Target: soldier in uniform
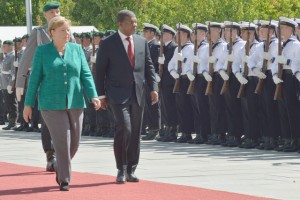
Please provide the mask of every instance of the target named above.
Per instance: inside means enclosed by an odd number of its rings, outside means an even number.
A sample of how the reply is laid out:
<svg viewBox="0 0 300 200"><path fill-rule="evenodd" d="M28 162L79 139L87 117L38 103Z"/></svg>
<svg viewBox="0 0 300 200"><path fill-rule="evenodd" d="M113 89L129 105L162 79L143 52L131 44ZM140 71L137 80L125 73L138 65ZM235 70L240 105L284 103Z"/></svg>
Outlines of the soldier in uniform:
<svg viewBox="0 0 300 200"><path fill-rule="evenodd" d="M78 33L74 32L73 34L75 41L77 44L81 44L81 40L82 36L81 38L81 33Z"/></svg>
<svg viewBox="0 0 300 200"><path fill-rule="evenodd" d="M206 25L210 25L210 34L212 45L212 56L208 57L208 62L212 64L214 68L214 72L212 77L213 83L213 90L211 95L209 95L209 107L210 113L211 131L211 135L208 135L208 139L207 144L220 145L224 141L227 130L227 121L225 109L225 100L224 95L221 95L220 92L223 85L224 81L229 79L229 76L226 74L225 61L227 53L227 45L222 38L222 24L215 22L206 22Z"/></svg>
<svg viewBox="0 0 300 200"><path fill-rule="evenodd" d="M1 78L1 71L4 57L5 57L3 50L2 42L0 39L0 91L1 89L0 94L0 125L5 125L5 121L7 120L6 113L6 109L3 95L2 90L2 86L1 88L2 83Z"/></svg>
<svg viewBox="0 0 300 200"><path fill-rule="evenodd" d="M281 125L279 118L279 108L283 106L281 106L281 101L274 101L275 85L272 79L272 73L270 69L277 68L278 64L277 65L278 49L278 40L276 36L277 23L264 20L260 20L260 25L259 36L260 40L264 42L264 48L269 45L268 52L263 52L263 59L267 61L267 65L266 78L264 79L264 83L261 96L263 100L263 109L266 115L265 122L265 130L262 135L263 137L261 143L256 147L257 149L272 150L277 147L277 139L281 134L282 130ZM261 66L257 64L256 68L252 67L252 71L255 75L261 79L263 79L263 75L260 75L260 70ZM267 44L266 39L267 41L268 31L269 29L269 44Z"/></svg>
<svg viewBox="0 0 300 200"><path fill-rule="evenodd" d="M4 99L5 105L6 108L9 115L8 118L9 124L5 127L1 129L5 130L10 130L16 128L16 125L18 113L18 105L16 99L15 93L12 89L12 87L15 77L15 70L14 61L15 57L14 50L14 42L10 40L7 40L3 42L3 48L4 54L6 54L4 59L3 60L1 72L1 80L2 82L1 87Z"/></svg>
<svg viewBox="0 0 300 200"><path fill-rule="evenodd" d="M285 152L294 152L300 149L299 147L300 127L299 121L300 121L299 91L300 71L300 42L296 39L294 35L298 25L295 21L284 17L280 17L280 25L281 35L283 43L282 55L278 56L278 63L282 64L283 68L282 79L278 75L278 68L274 68L272 71L273 77L275 84L282 84L282 100L285 108L285 112L281 112L279 109L280 116L280 121L287 123L282 126L287 128L282 136L284 140L284 144L278 149Z"/></svg>
<svg viewBox="0 0 300 200"><path fill-rule="evenodd" d="M27 45L27 41L29 37L29 34L26 34L22 36L22 47L25 49Z"/></svg>
<svg viewBox="0 0 300 200"><path fill-rule="evenodd" d="M256 87L258 83L258 78L266 79L266 75L260 71L261 70L263 63L264 44L257 41L256 29L256 25L252 23L248 22L244 22L240 25L241 29L241 36L244 41L247 41L245 49L249 48L249 53L245 55L242 69L243 73L247 73L243 70L248 70L248 74L243 75L248 78L248 82L246 85L245 92L245 96L241 97L243 115L244 119L244 135L245 137L242 143L239 147L244 148L250 149L255 148L258 144L259 139L265 131L264 127L266 123L266 118L265 113L262 106L262 99L260 95L255 94Z"/></svg>
<svg viewBox="0 0 300 200"><path fill-rule="evenodd" d="M151 98L149 89L146 85L146 97L146 101L143 120L144 128L147 124L149 131L146 136L142 137L142 140L151 140L155 139L156 136L158 136L160 128L161 128L161 117L160 102L157 103L152 105L151 102ZM156 75L156 79L159 83L160 82L160 78L158 74L158 61L160 46L155 36L158 29L159 28L154 25L149 23L143 23L144 28L143 31L143 37L147 40L150 52L151 59L155 69Z"/></svg>
<svg viewBox="0 0 300 200"><path fill-rule="evenodd" d="M193 23L192 25L194 29L195 34L194 35L197 42L196 46L197 50L197 54L194 57L194 63L197 67L195 72L193 67L187 74L190 81L195 81L194 89L194 93L191 97L196 109L192 109L197 113L193 116L197 115L197 121L195 124L196 137L192 140L188 142L191 143L201 144L207 141L207 137L211 134L210 118L209 109L208 97L205 93L208 81L212 81L212 77L209 74L208 57L209 59L209 48L208 44L206 40L206 36L208 29L206 25L199 23Z"/></svg>
<svg viewBox="0 0 300 200"><path fill-rule="evenodd" d="M173 28L165 24L164 23L162 31L162 37L164 46L163 47L163 56L158 58L158 63L163 65L163 70L161 79L161 83L160 94L162 103L161 110L164 116L166 128L165 126L165 133L163 137L158 139L159 141L166 142L176 141L177 137L177 130L178 122L177 118L176 101L175 99L177 95L173 93L173 90L175 82L174 78L170 74L168 70L168 65L175 52L177 45L174 40L174 35L175 37L176 32Z"/></svg>
<svg viewBox="0 0 300 200"><path fill-rule="evenodd" d="M249 81L242 76L241 72L241 68L242 64L245 54L245 42L239 37L240 33L240 27L238 23L234 22L225 21L224 24L225 25L224 36L226 41L230 43L230 36L232 40L232 53L227 55L226 60L226 67L230 61L232 64L232 72L227 72L229 76L229 84L228 91L224 94L226 105L226 110L228 129L228 134L226 138L226 142L222 144L224 146L235 147L240 144L241 137L244 131L243 128L243 119L241 105L241 100L237 98L237 95L239 90L240 84L245 84Z"/></svg>
<svg viewBox="0 0 300 200"><path fill-rule="evenodd" d="M187 76L188 70L192 68L193 62L194 52L193 54L194 49L194 45L191 43L190 38L192 31L189 27L185 26L186 25L177 24L177 29L180 33L180 41L182 49L182 52L178 52L178 47L175 49L174 54L171 60L168 65L168 69L171 75L175 79L180 79L180 91L176 95L176 106L178 114L178 118L179 130L182 134L180 138L178 138L176 142L181 143L185 143L192 139L191 135L194 130L194 122L195 124L193 110L191 103L191 97L186 93L189 85L189 80ZM178 61L182 62L182 69L181 71L178 66ZM179 73L178 74L178 69L179 69Z"/></svg>
<svg viewBox="0 0 300 200"><path fill-rule="evenodd" d="M26 48L20 61L17 75L16 84L16 95L19 102L21 97L24 93L25 84L27 79L26 75L28 75L31 69L31 65L34 54L37 46L48 43L51 41L50 37L48 33L48 24L38 27L33 29L28 39ZM45 154L46 152L47 162L46 171L54 171L56 162L55 158L54 149L51 142L51 139L48 128L42 120L41 134L43 147ZM59 10L60 2L47 2L43 8L44 16L48 22L54 17L60 15L60 8ZM72 36L69 41L74 42L74 38Z"/></svg>
<svg viewBox="0 0 300 200"><path fill-rule="evenodd" d="M13 40L17 49L17 55L14 57L17 57L17 59L15 59L14 66L17 70L19 62L20 61L23 54L25 48L24 48L23 44L27 44L25 43L24 43L22 38L20 37L21 38L16 38ZM20 122L20 126L15 128L14 130L19 131L25 130L26 129L30 126L29 125L28 123L24 121L23 117L24 101L24 96L22 96L21 100L18 104L19 118Z"/></svg>

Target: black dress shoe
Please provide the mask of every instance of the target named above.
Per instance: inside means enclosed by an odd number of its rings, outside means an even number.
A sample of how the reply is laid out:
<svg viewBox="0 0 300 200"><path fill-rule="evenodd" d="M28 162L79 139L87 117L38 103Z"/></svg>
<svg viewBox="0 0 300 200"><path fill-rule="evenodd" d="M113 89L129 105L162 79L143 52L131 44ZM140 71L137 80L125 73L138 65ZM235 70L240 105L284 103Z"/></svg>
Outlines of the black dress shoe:
<svg viewBox="0 0 300 200"><path fill-rule="evenodd" d="M127 173L126 180L129 182L139 182L139 179L133 174L135 173Z"/></svg>
<svg viewBox="0 0 300 200"><path fill-rule="evenodd" d="M55 172L56 170L56 160L57 159L54 158L50 159L48 162L47 160L46 171L51 172Z"/></svg>
<svg viewBox="0 0 300 200"><path fill-rule="evenodd" d="M148 134L149 135L147 135L143 137L142 136L142 140L154 140L159 133L159 131L154 131L150 130Z"/></svg>
<svg viewBox="0 0 300 200"><path fill-rule="evenodd" d="M116 182L122 184L126 183L126 177L125 173L127 173L123 170L118 170L117 179L116 177Z"/></svg>
<svg viewBox="0 0 300 200"><path fill-rule="evenodd" d="M69 191L70 189L69 183L65 182L62 182L60 185L60 191Z"/></svg>
<svg viewBox="0 0 300 200"><path fill-rule="evenodd" d="M186 143L191 140L192 140L192 137L190 133L182 133L181 137L177 139L177 141L175 142L180 143Z"/></svg>
<svg viewBox="0 0 300 200"><path fill-rule="evenodd" d="M4 130L14 130L12 129L16 128L16 124L8 124L8 126L1 128Z"/></svg>

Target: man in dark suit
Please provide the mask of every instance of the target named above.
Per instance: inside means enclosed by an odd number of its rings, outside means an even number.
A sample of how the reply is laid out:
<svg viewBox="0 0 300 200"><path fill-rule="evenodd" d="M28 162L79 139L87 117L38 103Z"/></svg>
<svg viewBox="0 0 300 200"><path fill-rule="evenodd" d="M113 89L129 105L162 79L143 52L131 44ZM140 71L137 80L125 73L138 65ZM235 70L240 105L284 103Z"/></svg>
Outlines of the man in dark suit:
<svg viewBox="0 0 300 200"><path fill-rule="evenodd" d="M116 181L119 183L125 183L126 181L135 182L140 181L134 174L136 168L139 160L140 146L140 136L145 100L145 84L147 84L151 92L150 93L153 104L158 102L158 88L155 76L154 67L152 63L148 46L147 41L141 37L135 34L137 25L137 20L135 14L131 11L127 10L123 10L118 13L117 19L119 28L118 32L110 36L101 42L96 61L96 83L97 91L103 104L102 108L109 104L111 106L116 122L116 130L114 138L114 151L118 173Z"/></svg>

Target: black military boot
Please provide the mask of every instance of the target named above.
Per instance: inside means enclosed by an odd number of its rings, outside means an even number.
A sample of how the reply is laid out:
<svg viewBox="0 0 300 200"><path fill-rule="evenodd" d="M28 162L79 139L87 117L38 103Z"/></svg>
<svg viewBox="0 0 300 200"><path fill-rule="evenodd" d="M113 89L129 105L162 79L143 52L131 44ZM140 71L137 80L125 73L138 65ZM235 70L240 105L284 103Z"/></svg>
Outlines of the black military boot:
<svg viewBox="0 0 300 200"><path fill-rule="evenodd" d="M180 137L175 141L178 143L186 143L190 140L192 140L192 138L191 133L182 133L181 137Z"/></svg>
<svg viewBox="0 0 300 200"><path fill-rule="evenodd" d="M143 137L142 136L142 140L153 140L159 135L159 131L157 130L153 131L155 130L151 130L147 133L149 134Z"/></svg>
<svg viewBox="0 0 300 200"><path fill-rule="evenodd" d="M169 127L169 129L167 133L161 140L163 142L175 142L177 139L177 128L175 127Z"/></svg>
<svg viewBox="0 0 300 200"><path fill-rule="evenodd" d="M9 123L8 126L1 128L4 130L14 130L12 129L16 128L16 124L14 123Z"/></svg>

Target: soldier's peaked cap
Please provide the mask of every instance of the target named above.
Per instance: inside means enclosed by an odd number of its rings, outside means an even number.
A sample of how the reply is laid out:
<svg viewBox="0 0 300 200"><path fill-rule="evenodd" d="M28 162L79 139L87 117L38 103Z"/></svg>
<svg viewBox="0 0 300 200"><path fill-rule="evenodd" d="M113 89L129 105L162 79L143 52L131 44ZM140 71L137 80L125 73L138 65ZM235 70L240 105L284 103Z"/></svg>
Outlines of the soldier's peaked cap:
<svg viewBox="0 0 300 200"><path fill-rule="evenodd" d="M163 24L163 32L169 32L173 34L174 36L176 33L176 31L171 27L165 24Z"/></svg>
<svg viewBox="0 0 300 200"><path fill-rule="evenodd" d="M47 2L44 7L43 10L45 12L46 12L52 9L56 9L60 7L60 3L55 1L51 1L53 2Z"/></svg>
<svg viewBox="0 0 300 200"><path fill-rule="evenodd" d="M186 32L190 34L192 33L192 31L188 26L180 24L176 24L176 28L182 31Z"/></svg>

